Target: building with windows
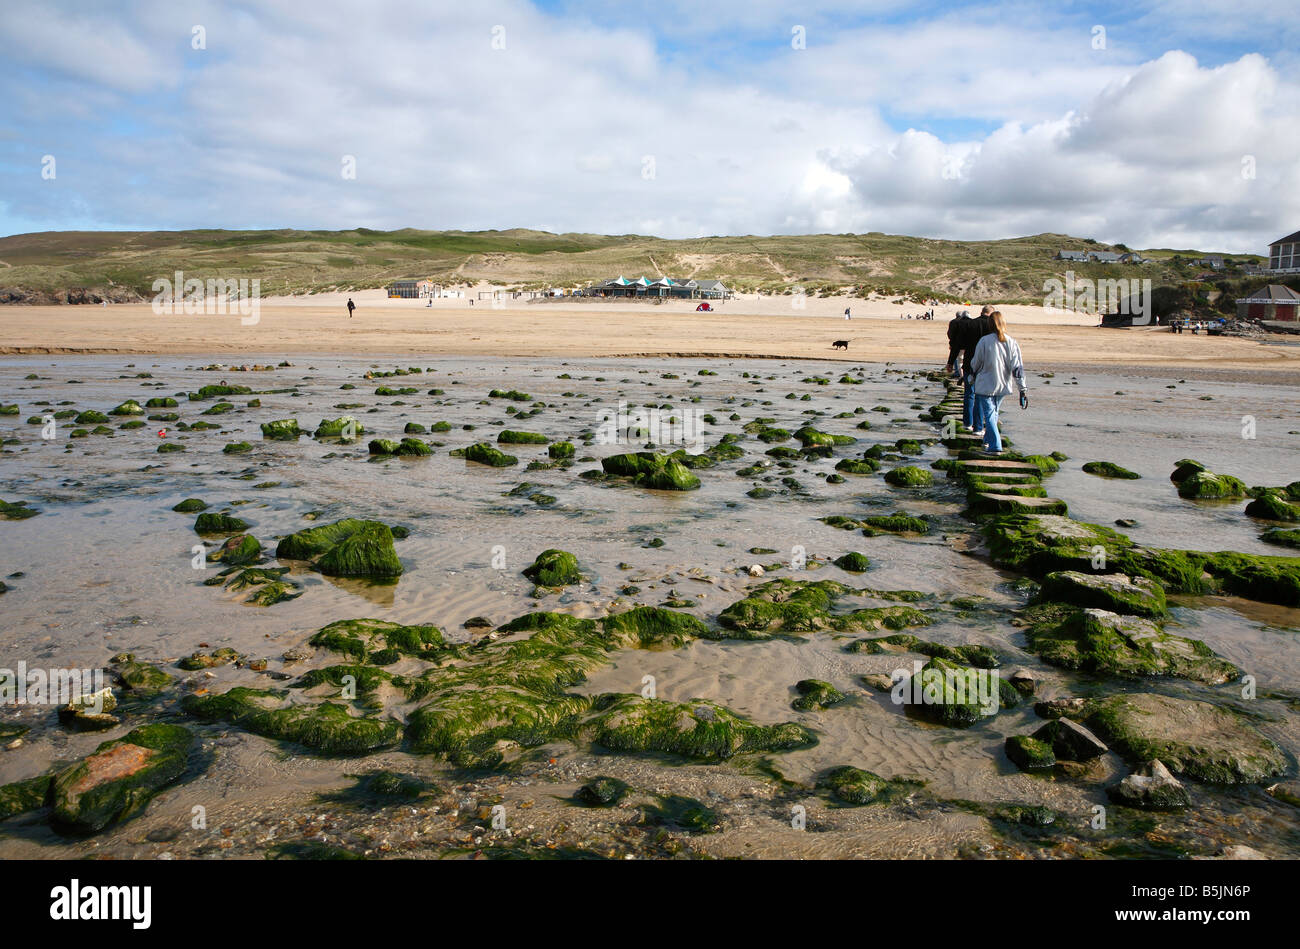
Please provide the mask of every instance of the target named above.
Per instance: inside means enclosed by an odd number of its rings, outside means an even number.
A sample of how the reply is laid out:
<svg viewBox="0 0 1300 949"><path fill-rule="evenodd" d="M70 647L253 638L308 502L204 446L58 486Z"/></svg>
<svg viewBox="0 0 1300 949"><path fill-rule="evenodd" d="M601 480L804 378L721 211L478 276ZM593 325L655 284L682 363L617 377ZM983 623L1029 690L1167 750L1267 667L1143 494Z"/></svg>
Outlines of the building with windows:
<svg viewBox="0 0 1300 949"><path fill-rule="evenodd" d="M1269 262L1267 270L1272 273L1300 273L1300 230L1269 244Z"/></svg>
<svg viewBox="0 0 1300 949"><path fill-rule="evenodd" d="M1297 322L1300 318L1300 294L1286 286L1278 285L1269 285L1251 293L1248 297L1235 300L1237 316L1241 320L1247 318L1265 321Z"/></svg>

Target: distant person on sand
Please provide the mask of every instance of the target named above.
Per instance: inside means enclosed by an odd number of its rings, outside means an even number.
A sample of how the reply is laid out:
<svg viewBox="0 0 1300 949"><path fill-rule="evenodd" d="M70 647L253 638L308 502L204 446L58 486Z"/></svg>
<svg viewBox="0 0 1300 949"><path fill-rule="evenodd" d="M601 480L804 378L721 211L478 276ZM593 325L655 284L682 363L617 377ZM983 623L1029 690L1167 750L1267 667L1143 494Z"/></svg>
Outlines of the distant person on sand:
<svg viewBox="0 0 1300 949"><path fill-rule="evenodd" d="M844 316L846 320L851 320L851 315L850 308L846 307L844 312Z"/></svg>
<svg viewBox="0 0 1300 949"><path fill-rule="evenodd" d="M352 299L350 297L347 302L347 309L349 314L349 318L352 318L355 309L355 305Z"/></svg>
<svg viewBox="0 0 1300 949"><path fill-rule="evenodd" d="M1004 397L1018 388L1022 408L1028 405L1021 350L1017 342L1007 334L1005 321L1000 311L994 311L987 317L991 331L979 340L970 365L974 376L972 388L984 429L984 446L987 454L1001 454L1003 447L998 428L998 412Z"/></svg>

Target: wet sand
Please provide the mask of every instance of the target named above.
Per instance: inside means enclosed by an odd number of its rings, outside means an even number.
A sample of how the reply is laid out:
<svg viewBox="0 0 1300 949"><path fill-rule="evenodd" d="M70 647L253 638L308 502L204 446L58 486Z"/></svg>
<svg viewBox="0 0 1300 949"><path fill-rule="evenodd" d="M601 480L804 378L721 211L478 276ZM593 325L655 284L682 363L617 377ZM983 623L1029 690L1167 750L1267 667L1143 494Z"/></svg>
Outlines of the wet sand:
<svg viewBox="0 0 1300 949"><path fill-rule="evenodd" d="M702 489L681 495L582 481L573 470L523 470L545 447L517 446L518 468L490 470L447 455L508 425L567 439L594 427L611 402L689 405L716 415L707 443L761 415L792 431L804 422L869 443L936 434L917 414L943 391L909 370L864 367L860 386L834 383L853 363L795 360L424 357L342 358L322 351L270 372L201 371L221 352L200 359L13 356L0 361L0 390L22 413L1 418L0 497L41 508L39 517L1 523L0 576L8 576L1 664L98 665L123 650L168 668L203 643L269 659L269 672L298 675L305 667L279 658L332 620L362 616L439 625L453 639L470 639L464 620L482 614L496 623L539 608L589 616L684 598L706 622L756 584L745 569L757 561L786 576L795 546L815 561L805 577L925 593L933 621L924 638L951 644L981 643L1040 676L1042 698L1074 693L1081 678L1040 663L1008 620L1021 600L974 547L961 493L947 482L920 493L892 488L873 476L826 484L835 459L805 461L754 479L735 476L766 444L746 443L750 459L701 472ZM817 746L746 763L681 766L642 756L597 755L566 745L547 746L499 778L463 775L427 758L392 751L355 761L303 755L224 725L203 729L204 767L156 800L145 817L85 841L68 840L23 817L0 825L0 853L9 856L259 856L277 840L331 840L376 853L430 854L480 846L481 802L505 800L522 837L536 833L540 844L650 855L629 814L588 814L563 801L595 773L622 776L645 794L671 792L699 797L726 815L722 833L690 836L687 851L735 856L1021 856L1087 853L1086 823L1104 783L1124 773L1112 756L1088 782L1056 782L1018 772L1004 757L1002 739L1035 726L1028 705L962 731L920 724L861 683L860 676L911 664L908 656L846 654L844 637L827 635L757 643L701 641L673 651L624 650L576 691L636 692L651 674L662 698L715 700L761 723L800 721L818 732ZM1113 371L1033 376L1033 409L1007 412L1006 430L1021 446L1071 455L1050 486L1082 521L1136 517L1135 541L1162 545L1275 553L1236 504L1182 501L1167 480L1175 459L1191 455L1256 485L1294 481L1300 410L1288 387L1178 379L1154 369L1142 376ZM193 518L170 510L188 496L231 507L264 543L305 526L347 516L377 518L412 530L397 547L407 571L395 585L335 580L295 567L303 596L265 609L248 605L192 569ZM187 451L159 456L156 425L106 436L45 441L25 417L64 403L105 411L124 399L183 393L221 380L253 387L263 405L216 416L219 430L171 434ZM1300 692L1300 611L1207 597L1175 608L1175 620L1258 678L1261 691ZM1284 811L1256 788L1215 795L1197 791L1195 820L1176 825L1200 847L1239 842L1282 856L1300 852ZM397 437L406 421L454 423L431 458L372 460L363 445L261 441L259 422L296 416L308 429L352 403L368 434ZM926 781L925 796L904 809L831 808L807 790L818 773L841 763ZM68 733L45 708L0 713L34 727L20 747L0 753L0 784L90 752L106 735ZM347 786L347 775L383 766L423 775L438 795L386 819L317 798ZM945 800L1047 805L1069 816L1078 834L1050 849L991 830L987 820ZM935 527L926 537L864 537L819 523L827 515L901 511L932 515ZM540 601L519 570L548 546L574 551L586 580ZM851 698L819 714L791 710L792 684L807 676L828 680ZM267 685L265 675L229 666L186 677L185 690ZM1294 712L1271 700L1263 731L1294 755L1300 751ZM548 407L526 423L515 422L489 388L518 388ZM1115 483L1080 472L1082 461L1110 460L1143 474L1140 481ZM848 574L825 561L857 549L874 563L866 575ZM208 807L218 831L174 830L194 805ZM431 371L367 382L365 370L410 365ZM508 493L523 481L557 498L547 507ZM802 802L816 835L790 831L789 809ZM870 432L837 414L872 406ZM972 594L987 598L980 610L956 610L949 601ZM375 397L380 384L417 387L413 396ZM181 398L177 411L190 422L209 404ZM253 442L248 455L223 455L224 443ZM758 483L779 492L763 501L745 496ZM1256 438L1240 436L1245 415L1256 417ZM783 491L782 475L798 479L801 490ZM629 447L593 446L597 458ZM920 463L948 455L935 444Z"/></svg>

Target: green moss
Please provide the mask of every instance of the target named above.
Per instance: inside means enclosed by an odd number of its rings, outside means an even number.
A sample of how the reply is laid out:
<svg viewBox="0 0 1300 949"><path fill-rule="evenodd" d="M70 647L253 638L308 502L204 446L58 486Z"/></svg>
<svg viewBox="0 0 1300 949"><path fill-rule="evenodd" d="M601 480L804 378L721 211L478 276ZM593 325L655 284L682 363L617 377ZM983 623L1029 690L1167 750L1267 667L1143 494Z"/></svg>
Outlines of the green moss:
<svg viewBox="0 0 1300 949"><path fill-rule="evenodd" d="M1044 742L1029 736L1018 735L1009 737L1005 740L1004 749L1009 759L1022 770L1029 771L1048 770L1056 765L1056 757L1050 745Z"/></svg>
<svg viewBox="0 0 1300 949"><path fill-rule="evenodd" d="M834 565L848 572L852 572L859 573L867 571L871 565L869 559L864 555L859 552L849 552L837 558L833 561Z"/></svg>
<svg viewBox="0 0 1300 949"><path fill-rule="evenodd" d="M835 800L846 805L859 806L871 804L880 800L889 787L889 781L869 771L850 766L841 766L833 769L818 780L818 786L828 791Z"/></svg>
<svg viewBox="0 0 1300 949"><path fill-rule="evenodd" d="M109 421L108 415L95 410L85 410L76 415L74 424L81 425L105 423Z"/></svg>
<svg viewBox="0 0 1300 949"><path fill-rule="evenodd" d="M726 629L741 634L735 638L766 639L777 633L809 632L831 628L835 625L829 611L834 598L846 593L848 588L832 581L807 582L781 578L761 585L748 596L726 607L719 616L719 622Z"/></svg>
<svg viewBox="0 0 1300 949"><path fill-rule="evenodd" d="M313 566L327 576L390 578L400 576L403 571L403 566L395 551L392 532L388 526L378 522L367 521L358 529L316 559Z"/></svg>
<svg viewBox="0 0 1300 949"><path fill-rule="evenodd" d="M192 401L235 395L252 394L251 388L243 386L234 386L213 384L201 387L198 391L189 393L188 398Z"/></svg>
<svg viewBox="0 0 1300 949"><path fill-rule="evenodd" d="M889 515L875 515L865 518L863 522L866 526L876 531L882 531L890 533L905 533L926 534L929 529L929 524L923 517L908 515L902 512L896 512Z"/></svg>
<svg viewBox="0 0 1300 949"><path fill-rule="evenodd" d="M128 399L109 411L109 414L117 416L136 415L141 415L145 414L145 408L140 405L136 400Z"/></svg>
<svg viewBox="0 0 1300 949"><path fill-rule="evenodd" d="M997 656L989 647L978 644L968 644L957 646L925 641L912 634L897 633L888 636L857 640L845 647L848 652L874 654L903 651L945 660L951 663L986 669L997 669L1001 664Z"/></svg>
<svg viewBox="0 0 1300 949"><path fill-rule="evenodd" d="M497 440L499 444L547 444L550 438L539 433L510 430L506 429L500 432Z"/></svg>
<svg viewBox="0 0 1300 949"><path fill-rule="evenodd" d="M548 446L548 456L555 460L561 460L574 458L575 452L575 448L572 442L566 441L554 442Z"/></svg>
<svg viewBox="0 0 1300 949"><path fill-rule="evenodd" d="M533 397L531 395L515 390L506 390L492 389L489 393L489 397L494 398L502 398L515 401L531 401Z"/></svg>
<svg viewBox="0 0 1300 949"><path fill-rule="evenodd" d="M854 474L870 474L879 470L879 463L872 459L843 459L836 463L835 468L838 471Z"/></svg>
<svg viewBox="0 0 1300 949"><path fill-rule="evenodd" d="M1261 535L1261 540L1271 544L1293 548L1300 549L1300 530L1277 528L1270 528Z"/></svg>
<svg viewBox="0 0 1300 949"><path fill-rule="evenodd" d="M615 751L660 752L706 761L726 760L738 754L806 747L816 743L814 735L801 725L790 723L767 726L755 725L724 707L702 699L681 703L629 695L605 695L600 697L601 709L590 724L592 738L598 744Z"/></svg>
<svg viewBox="0 0 1300 949"><path fill-rule="evenodd" d="M364 433L364 427L354 416L346 415L333 419L322 419L313 434L315 438L329 438L354 439Z"/></svg>
<svg viewBox="0 0 1300 949"><path fill-rule="evenodd" d="M180 452L185 450L185 446L181 444L172 442L165 442L159 444L156 450L159 453L163 453Z"/></svg>
<svg viewBox="0 0 1300 949"><path fill-rule="evenodd" d="M344 705L330 702L273 707L283 698L281 693L237 687L219 695L207 696L186 696L182 704L187 713L204 720L220 720L264 737L296 743L327 755L350 755L365 754L395 745L401 739L402 727L395 721L352 716Z"/></svg>
<svg viewBox="0 0 1300 949"><path fill-rule="evenodd" d="M113 658L112 671L121 685L139 697L149 697L168 687L173 681L172 677L154 666L135 660L131 654L123 654Z"/></svg>
<svg viewBox="0 0 1300 949"><path fill-rule="evenodd" d="M351 657L362 663L369 663L376 654L394 651L402 655L428 658L444 648L446 644L441 629L431 625L405 625L383 620L363 618L337 621L320 629L309 641L310 645Z"/></svg>
<svg viewBox="0 0 1300 949"><path fill-rule="evenodd" d="M296 419L283 419L260 424L260 428L264 439L277 440L295 440L304 434L300 428Z"/></svg>
<svg viewBox="0 0 1300 949"><path fill-rule="evenodd" d="M806 711L822 710L845 700L845 696L829 683L822 680L806 679L796 683L794 689L798 694L791 704L795 710Z"/></svg>
<svg viewBox="0 0 1300 949"><path fill-rule="evenodd" d="M251 452L254 448L250 443L241 441L229 443L223 447L223 453L228 454L239 454Z"/></svg>
<svg viewBox="0 0 1300 949"><path fill-rule="evenodd" d="M194 527L195 532L201 534L231 534L244 532L249 527L248 523L239 518L223 513L200 513L196 519Z"/></svg>
<svg viewBox="0 0 1300 949"><path fill-rule="evenodd" d="M53 776L48 774L0 786L0 820L43 807L48 802Z"/></svg>
<svg viewBox="0 0 1300 949"><path fill-rule="evenodd" d="M1107 478L1134 480L1139 479L1140 475L1114 463L1106 461L1091 461L1083 464L1082 468L1084 472Z"/></svg>
<svg viewBox="0 0 1300 949"><path fill-rule="evenodd" d="M209 505L200 499L194 498L190 498L184 500L173 506L172 510L176 512L187 513L201 512L207 509Z"/></svg>
<svg viewBox="0 0 1300 949"><path fill-rule="evenodd" d="M1178 483L1178 492L1181 497L1188 499L1234 499L1246 497L1246 485L1238 478L1228 475L1221 475L1206 471L1198 471L1191 474Z"/></svg>
<svg viewBox="0 0 1300 949"><path fill-rule="evenodd" d="M518 463L518 458L504 453L488 443L482 442L467 447L463 453L463 457L468 461L495 467L503 467L512 466Z"/></svg>
<svg viewBox="0 0 1300 949"><path fill-rule="evenodd" d="M616 778L605 776L598 776L580 787L575 794L575 801L583 807L611 807L616 805L625 797L629 790L628 784Z"/></svg>
<svg viewBox="0 0 1300 949"><path fill-rule="evenodd" d="M154 397L147 400L145 404L145 409L158 408L164 408L177 407L178 403L175 398L167 397Z"/></svg>
<svg viewBox="0 0 1300 949"><path fill-rule="evenodd" d="M1096 609L1078 609L1057 604L1045 604L1028 609L1025 614L1029 647L1049 664L1079 671L1128 677L1169 676L1190 679L1214 685L1232 681L1241 671L1216 655L1202 642L1167 634L1152 620Z"/></svg>
<svg viewBox="0 0 1300 949"><path fill-rule="evenodd" d="M0 518L12 520L19 520L37 516L41 511L27 506L27 502L7 502L0 499Z"/></svg>
<svg viewBox="0 0 1300 949"><path fill-rule="evenodd" d="M917 674L921 677L918 685L923 701L911 701L905 706L908 711L932 722L959 728L967 727L1002 709L1019 705L1020 697L1014 688L995 673L966 666L935 657L925 664ZM996 689L996 697L991 694L980 695L981 682L984 688ZM914 686L910 683L903 686L905 695L910 697Z"/></svg>
<svg viewBox="0 0 1300 949"><path fill-rule="evenodd" d="M623 647L645 648L650 647L679 648L694 639L709 637L709 629L702 621L691 615L674 610L655 607L640 606L628 611L610 616L601 621L610 648Z"/></svg>
<svg viewBox="0 0 1300 949"><path fill-rule="evenodd" d="M200 414L206 416L218 415L225 414L233 410L235 407L233 403L225 402L218 402L205 410Z"/></svg>
<svg viewBox="0 0 1300 949"><path fill-rule="evenodd" d="M573 554L557 549L549 549L539 554L533 563L521 572L540 586L554 587L578 583L582 580L576 558Z"/></svg>
<svg viewBox="0 0 1300 949"><path fill-rule="evenodd" d="M1300 558L1275 556L1251 555L1233 552L1221 552L1204 556L1203 566L1213 577L1217 588L1232 595L1292 607L1300 607Z"/></svg>
<svg viewBox="0 0 1300 949"><path fill-rule="evenodd" d="M884 477L886 482L894 486L907 487L928 487L933 485L933 475L931 471L913 466L901 466L887 472Z"/></svg>
<svg viewBox="0 0 1300 949"><path fill-rule="evenodd" d="M593 702L588 697L558 694L542 695L510 685L489 683L443 688L410 716L408 732L412 748L417 752L438 754L462 767L495 767L513 748L531 748L576 735L580 721Z"/></svg>
<svg viewBox="0 0 1300 949"><path fill-rule="evenodd" d="M154 724L135 729L119 739L101 744L91 756L54 776L50 791L53 806L52 819L60 828L77 833L93 833L137 814L158 791L178 778L185 770L193 735L187 728L169 724Z"/></svg>
<svg viewBox="0 0 1300 949"><path fill-rule="evenodd" d="M1046 602L1064 602L1083 607L1093 607L1122 614L1161 618L1167 613L1166 596L1160 584L1146 577L1129 577L1123 574L1093 574L1076 571L1056 571L1043 576L1039 598Z"/></svg>
<svg viewBox="0 0 1300 949"><path fill-rule="evenodd" d="M691 833L712 833L721 830L722 820L720 813L696 799L681 795L659 795L655 805L643 805L641 809L641 821L645 824L670 830Z"/></svg>
<svg viewBox="0 0 1300 949"><path fill-rule="evenodd" d="M1252 517L1269 520L1287 522L1293 522L1300 521L1300 506L1290 503L1275 493L1269 492L1261 495L1247 505L1245 509L1245 514Z"/></svg>

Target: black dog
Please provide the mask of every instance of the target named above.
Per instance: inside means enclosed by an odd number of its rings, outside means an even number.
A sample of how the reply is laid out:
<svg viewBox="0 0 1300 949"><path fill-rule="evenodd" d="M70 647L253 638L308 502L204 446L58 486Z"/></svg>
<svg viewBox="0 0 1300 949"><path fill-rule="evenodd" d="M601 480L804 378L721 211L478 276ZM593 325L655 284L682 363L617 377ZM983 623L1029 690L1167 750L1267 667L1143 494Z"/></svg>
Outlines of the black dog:
<svg viewBox="0 0 1300 949"><path fill-rule="evenodd" d="M840 349L847 350L849 341L847 340L839 340L832 342L833 349Z"/></svg>

